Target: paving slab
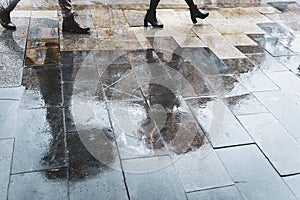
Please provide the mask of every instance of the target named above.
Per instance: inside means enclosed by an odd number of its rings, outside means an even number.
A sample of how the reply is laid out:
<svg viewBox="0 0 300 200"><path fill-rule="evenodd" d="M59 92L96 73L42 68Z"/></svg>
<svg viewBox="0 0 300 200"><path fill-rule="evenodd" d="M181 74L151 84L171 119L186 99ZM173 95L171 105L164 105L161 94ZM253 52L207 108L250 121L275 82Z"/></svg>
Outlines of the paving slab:
<svg viewBox="0 0 300 200"><path fill-rule="evenodd" d="M299 186L300 182L300 175L292 175L294 176L285 177L284 179L286 183L287 183L290 188L294 193L299 200L300 196L300 190Z"/></svg>
<svg viewBox="0 0 300 200"><path fill-rule="evenodd" d="M12 173L27 172L62 167L67 165L66 159L65 140L62 109L58 108L44 108L27 110L21 108L17 110L18 116L15 131L15 145L13 159Z"/></svg>
<svg viewBox="0 0 300 200"><path fill-rule="evenodd" d="M255 145L248 145L246 146L235 147L217 150L217 152L225 167L231 177L244 198L249 199L268 199L273 200L288 199L295 200L297 199L292 192L288 187L283 180L276 172L272 167L268 161L261 152Z"/></svg>
<svg viewBox="0 0 300 200"><path fill-rule="evenodd" d="M297 116L299 115L300 108L298 104L293 101L292 98L285 94L281 91L276 91L278 92L266 92L254 93L255 97L266 107L283 126L290 134L296 138L300 137L299 128L300 125L297 120ZM281 105L290 105L288 106L284 106L284 110Z"/></svg>
<svg viewBox="0 0 300 200"><path fill-rule="evenodd" d="M238 116L238 118L261 150L280 174L281 175L287 175L291 174L300 173L300 167L300 162L298 153L300 150L300 146L297 142L281 125L271 114L267 113L259 114L245 116Z"/></svg>
<svg viewBox="0 0 300 200"><path fill-rule="evenodd" d="M232 185L233 182L226 171L223 165L214 151L207 143L199 149L195 151L189 152L183 155L178 157L174 157L174 166L183 185L185 191L189 192L212 188L217 187ZM210 166L214 166L213 168Z"/></svg>
<svg viewBox="0 0 300 200"><path fill-rule="evenodd" d="M186 199L185 194L179 179L173 166L171 161L168 157L162 156L164 157L158 157L135 159L122 161L129 193L131 199L175 199L182 200Z"/></svg>
<svg viewBox="0 0 300 200"><path fill-rule="evenodd" d="M0 139L3 138L13 138L15 135L15 125L17 122L17 112L19 104L19 101L13 100L0 100Z"/></svg>
<svg viewBox="0 0 300 200"><path fill-rule="evenodd" d="M238 145L252 143L253 141L246 131L235 117L227 107L220 99L204 98L200 98L198 99L191 99L187 101L192 111L198 122L204 131L207 137L212 144L214 148Z"/></svg>
<svg viewBox="0 0 300 200"><path fill-rule="evenodd" d="M0 182L0 198L2 199L6 199L7 197L8 188L9 184L11 167L12 155L14 140L12 139L0 139Z"/></svg>
<svg viewBox="0 0 300 200"><path fill-rule="evenodd" d="M223 187L212 189L205 190L197 192L187 193L188 200L197 200L201 199L210 200L217 200L215 199L222 200L229 200L227 199L234 200L243 200L243 198L236 187L234 186L230 186L226 187Z"/></svg>
<svg viewBox="0 0 300 200"><path fill-rule="evenodd" d="M11 176L10 191L9 189L8 199L16 200L19 199L45 200L58 199L68 199L68 187L66 177L67 179L67 168L59 169L37 172L21 174L13 175Z"/></svg>

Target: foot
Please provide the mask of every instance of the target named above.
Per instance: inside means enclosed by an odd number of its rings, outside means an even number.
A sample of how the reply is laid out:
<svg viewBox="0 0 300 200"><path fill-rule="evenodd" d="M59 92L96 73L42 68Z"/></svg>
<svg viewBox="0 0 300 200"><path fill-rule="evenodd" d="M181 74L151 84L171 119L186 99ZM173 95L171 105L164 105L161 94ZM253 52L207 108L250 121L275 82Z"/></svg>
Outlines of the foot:
<svg viewBox="0 0 300 200"><path fill-rule="evenodd" d="M156 11L152 11L148 10L146 15L144 19L144 27L148 27L148 23L149 23L153 26L151 27L162 28L163 28L163 24L157 20L156 15Z"/></svg>
<svg viewBox="0 0 300 200"><path fill-rule="evenodd" d="M11 22L10 13L11 12L0 10L0 22L3 27L9 30L16 30L16 26Z"/></svg>
<svg viewBox="0 0 300 200"><path fill-rule="evenodd" d="M196 5L192 6L194 7L189 8L190 12L191 19L194 24L197 23L197 19L196 18L204 19L210 14L207 12L202 12L198 9Z"/></svg>
<svg viewBox="0 0 300 200"><path fill-rule="evenodd" d="M77 33L80 34L87 34L90 30L90 28L85 26L83 26L77 23L74 18L74 16L78 15L76 13L72 13L71 16L63 18L63 23L62 28L63 32Z"/></svg>

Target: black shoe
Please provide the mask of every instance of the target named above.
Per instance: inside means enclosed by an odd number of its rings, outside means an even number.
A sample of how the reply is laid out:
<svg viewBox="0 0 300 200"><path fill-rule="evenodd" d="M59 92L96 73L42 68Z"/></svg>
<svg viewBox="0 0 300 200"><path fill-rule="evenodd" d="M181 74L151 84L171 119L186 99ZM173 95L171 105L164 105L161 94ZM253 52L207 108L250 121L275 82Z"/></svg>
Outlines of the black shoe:
<svg viewBox="0 0 300 200"><path fill-rule="evenodd" d="M156 15L156 11L154 10L155 11L148 10L144 19L144 27L148 27L148 23L149 23L153 26L151 27L162 28L163 28L164 25L160 22L157 20Z"/></svg>
<svg viewBox="0 0 300 200"><path fill-rule="evenodd" d="M207 12L202 12L198 9L196 5L192 6L190 9L189 7L191 19L194 24L197 23L197 19L196 18L204 19L210 14Z"/></svg>
<svg viewBox="0 0 300 200"><path fill-rule="evenodd" d="M11 22L10 13L11 12L0 10L0 22L3 27L9 30L16 30L16 26Z"/></svg>
<svg viewBox="0 0 300 200"><path fill-rule="evenodd" d="M80 34L87 34L90 30L90 28L85 26L83 26L79 24L75 21L74 16L78 16L77 15L76 13L72 13L72 15L68 17L64 17L63 20L62 28L63 32L77 33Z"/></svg>

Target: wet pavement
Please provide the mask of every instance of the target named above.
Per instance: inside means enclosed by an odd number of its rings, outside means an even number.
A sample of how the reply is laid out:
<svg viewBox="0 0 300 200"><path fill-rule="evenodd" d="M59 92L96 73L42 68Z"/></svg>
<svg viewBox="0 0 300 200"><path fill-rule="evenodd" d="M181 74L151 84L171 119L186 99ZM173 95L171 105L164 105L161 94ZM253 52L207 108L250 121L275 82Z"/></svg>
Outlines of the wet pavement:
<svg viewBox="0 0 300 200"><path fill-rule="evenodd" d="M0 199L24 200L59 199L175 199L184 200L241 199L300 200L300 89L300 5L298 1L196 1L201 8L210 12L209 17L195 25L191 23L188 10L183 1L162 1L157 11L158 17L165 25L164 29L143 28L143 20L148 1L140 1L138 5L133 0L115 1L73 1L74 8L79 14L77 20L91 27L90 35L74 35L61 32L62 18L55 0L38 2L23 0L11 15L18 29L13 32L0 28Z"/></svg>

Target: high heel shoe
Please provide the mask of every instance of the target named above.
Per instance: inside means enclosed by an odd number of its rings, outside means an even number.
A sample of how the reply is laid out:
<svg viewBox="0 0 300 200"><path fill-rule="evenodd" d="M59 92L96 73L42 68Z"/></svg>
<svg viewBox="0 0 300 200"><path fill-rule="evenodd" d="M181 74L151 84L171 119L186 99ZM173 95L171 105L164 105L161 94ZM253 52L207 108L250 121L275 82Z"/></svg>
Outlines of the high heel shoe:
<svg viewBox="0 0 300 200"><path fill-rule="evenodd" d="M157 20L156 16L156 12L155 10L153 11L148 10L145 16L144 21L144 27L148 27L148 23L149 23L153 26L151 27L162 28L163 28L164 25L160 22Z"/></svg>
<svg viewBox="0 0 300 200"><path fill-rule="evenodd" d="M196 18L204 19L210 14L207 12L202 12L198 9L196 5L192 6L190 9L189 7L191 19L194 24L197 23L197 19Z"/></svg>

